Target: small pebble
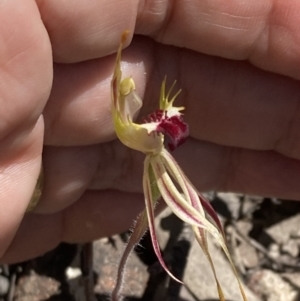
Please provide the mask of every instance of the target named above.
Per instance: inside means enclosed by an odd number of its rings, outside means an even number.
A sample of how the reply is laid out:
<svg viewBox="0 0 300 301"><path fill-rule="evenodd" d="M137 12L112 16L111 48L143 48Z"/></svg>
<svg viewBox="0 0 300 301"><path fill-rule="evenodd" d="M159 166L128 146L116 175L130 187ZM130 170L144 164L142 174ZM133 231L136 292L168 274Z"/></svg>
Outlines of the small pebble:
<svg viewBox="0 0 300 301"><path fill-rule="evenodd" d="M71 280L77 278L82 275L82 272L80 268L74 267L68 267L66 270L65 274L66 274L68 280Z"/></svg>
<svg viewBox="0 0 300 301"><path fill-rule="evenodd" d="M8 279L2 275L0 275L0 296L3 296L7 294L8 293L10 284Z"/></svg>

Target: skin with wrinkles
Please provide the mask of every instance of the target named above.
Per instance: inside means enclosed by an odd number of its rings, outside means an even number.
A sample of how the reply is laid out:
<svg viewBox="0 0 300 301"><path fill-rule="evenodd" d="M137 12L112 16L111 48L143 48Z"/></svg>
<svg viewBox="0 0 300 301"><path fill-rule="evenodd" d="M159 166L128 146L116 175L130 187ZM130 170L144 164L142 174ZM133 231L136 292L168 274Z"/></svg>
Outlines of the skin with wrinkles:
<svg viewBox="0 0 300 301"><path fill-rule="evenodd" d="M141 116L145 116L155 108L159 84L167 73L170 83L176 78L183 92L178 96L178 105L186 106L185 119L190 126L191 138L173 154L200 191L211 190L233 191L300 200L300 102L299 93L300 65L299 0L279 1L275 0L231 1L212 0L194 1L123 1L119 0L91 1L75 0L71 7L68 0L11 0L0 3L0 230L0 254L2 262L16 262L39 255L56 246L60 241L83 242L126 229L143 205L140 182L142 157L124 148L115 139L110 112L110 82L120 34L125 28L131 32L123 58L122 69L125 75L136 79L137 93L145 99ZM44 194L35 212L24 216L40 170L43 144L43 160L45 181ZM195 161L201 172L194 170Z"/></svg>

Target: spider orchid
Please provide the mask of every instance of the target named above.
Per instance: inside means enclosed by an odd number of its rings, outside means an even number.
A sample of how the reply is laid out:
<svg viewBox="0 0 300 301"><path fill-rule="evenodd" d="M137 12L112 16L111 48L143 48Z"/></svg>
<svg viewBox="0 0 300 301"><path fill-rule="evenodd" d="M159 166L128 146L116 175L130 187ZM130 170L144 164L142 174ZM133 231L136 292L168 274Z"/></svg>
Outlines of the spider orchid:
<svg viewBox="0 0 300 301"><path fill-rule="evenodd" d="M160 97L159 109L148 117L143 124L138 124L133 121L142 106L142 101L136 93L134 80L130 77L122 79L122 73L120 68L121 52L128 33L124 31L117 55L115 68L111 84L112 112L113 120L116 133L121 142L129 147L145 154L143 178L143 187L145 199L145 209L138 217L131 236L119 263L116 286L112 294L112 301L119 301L124 275L124 271L129 256L134 247L140 240L145 232L149 227L153 247L157 257L164 270L176 281L181 282L169 270L163 259L157 239L154 223L155 213L169 206L180 219L192 226L196 238L211 266L215 280L220 300L225 300L221 287L218 280L212 259L209 252L207 241L207 233L211 234L220 244L228 258L237 279L242 298L246 301L246 297L226 245L224 233L220 222L214 210L209 203L194 187L168 151L164 148L164 139L166 134L170 139L169 148L173 150L185 141L188 135L188 126L183 120L181 111L185 108L172 106L180 90L170 99L171 92L173 85L167 94L165 93L166 80L162 82ZM158 202L161 198L165 202Z"/></svg>

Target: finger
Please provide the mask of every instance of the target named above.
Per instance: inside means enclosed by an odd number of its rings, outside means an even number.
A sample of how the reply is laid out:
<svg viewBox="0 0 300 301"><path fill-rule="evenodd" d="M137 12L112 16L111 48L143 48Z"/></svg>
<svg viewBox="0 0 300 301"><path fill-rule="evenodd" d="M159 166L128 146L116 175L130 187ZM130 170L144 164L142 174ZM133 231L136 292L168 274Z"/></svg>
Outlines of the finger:
<svg viewBox="0 0 300 301"><path fill-rule="evenodd" d="M237 148L227 147L192 139L188 139L186 143L178 148L173 154L180 164L184 172L190 177L192 181L200 191L230 191L248 194L282 198L300 200L300 189L299 185L300 167L300 161L286 157L271 151L254 151ZM105 156L101 157L95 177L92 182L90 188L95 189L105 189L109 188L127 192L131 191L136 193L142 192L141 181L144 156L135 151L120 146L120 142L116 141L107 144L105 153L114 154L109 159L113 158L113 160L108 160Z"/></svg>
<svg viewBox="0 0 300 301"><path fill-rule="evenodd" d="M41 166L41 158L43 139L43 121L41 117L34 128L28 128L23 133L23 139L20 139L20 133L12 134L1 141L0 156L0 221L0 258L11 242L16 232L25 212L33 193L39 174Z"/></svg>
<svg viewBox="0 0 300 301"><path fill-rule="evenodd" d="M81 197L91 183L98 166L101 154L99 147L95 146L71 147L67 148L61 147L44 147L43 154L43 169L44 175L43 192L40 200L34 212L51 214L62 210L71 205Z"/></svg>
<svg viewBox="0 0 300 301"><path fill-rule="evenodd" d="M14 0L2 3L0 11L0 114L0 140L6 136L10 132L22 124L25 126L35 123L43 109L50 92L52 79L52 69L51 48L48 36L40 17L35 1L31 0L21 1Z"/></svg>
<svg viewBox="0 0 300 301"><path fill-rule="evenodd" d="M145 107L140 115L143 116L157 109L161 81L167 74L169 87L174 79L178 80L176 87L183 89L176 102L185 104L184 118L190 125L191 135L196 138L224 145L261 150L274 150L291 157L300 158L300 103L298 82L294 80L256 69L246 62L232 62L224 59L201 55L191 51L153 44L147 39L137 39L124 53L123 59L124 63L122 67L125 75L132 75L138 90L138 94L145 100ZM97 143L111 139L114 131L110 115L110 74L108 66L112 64L112 58L105 58L94 62L82 63L78 66L60 65L56 71L52 93L45 111L46 132L45 137L45 143L55 145L73 145ZM148 82L146 92L144 86Z"/></svg>
<svg viewBox="0 0 300 301"><path fill-rule="evenodd" d="M299 79L300 75L299 60L299 41L300 41L298 12L300 8L300 4L298 0L279 1L257 0L249 2L236 0L228 2L220 0L212 1L208 0L202 1L183 1L175 2L166 0L158 6L158 1L143 2L144 6L140 7L136 27L136 32L154 37L157 41L167 44L188 48L199 52L236 60L248 60L255 65L263 69L287 75Z"/></svg>
<svg viewBox="0 0 300 301"><path fill-rule="evenodd" d="M200 191L228 191L256 195L286 199L300 200L300 189L299 185L300 167L300 161L286 157L271 151L255 151L239 148L227 147L192 139L188 139L186 143L178 148L173 154L184 171ZM128 151L126 147L121 148L118 141L106 144L107 149L106 152L113 154L113 168L114 172L110 173L111 161L101 157L95 177L92 182L90 187L93 189L107 189L108 186L112 189L124 191L142 192L141 182L144 157L139 155L136 151Z"/></svg>
<svg viewBox="0 0 300 301"><path fill-rule="evenodd" d="M65 0L61 1L57 0L45 1L37 0L43 21L48 31L53 49L53 54L55 62L76 62L105 56L113 52L117 49L119 43L120 35L125 29L131 29L131 35L132 35L136 17L138 1L134 0L128 1L114 1L106 0L99 2L88 2L80 0L73 1L71 6L69 1ZM72 49L76 51L69 51Z"/></svg>
<svg viewBox="0 0 300 301"><path fill-rule="evenodd" d="M176 150L175 156L183 169L200 191L219 191L238 192L246 194L280 198L294 200L300 200L300 188L298 182L300 174L300 161L295 159L285 157L275 152L269 151L255 151L238 148L226 147L219 146L215 144L202 142L190 139L190 141Z"/></svg>
<svg viewBox="0 0 300 301"><path fill-rule="evenodd" d="M73 147L45 147L43 153L44 186L41 198L34 212L44 214L50 214L58 212L66 208L80 199L86 189L103 190L111 189L117 182L118 184L116 189L125 192L131 192L140 193L141 189L140 180L142 175L143 155L124 147L117 142L103 144L95 146ZM130 173L132 176L124 176L121 171L127 166L130 166Z"/></svg>
<svg viewBox="0 0 300 301"><path fill-rule="evenodd" d="M185 144L177 149L174 154L187 174L200 191L232 191L273 197L274 196L286 199L300 199L300 190L298 182L300 174L300 160L291 159L270 151L252 151L239 148L226 147L190 139ZM76 202L81 196L86 188L101 191L112 189L128 193L142 193L142 187L141 183L144 155L121 145L119 140L89 148L48 148L45 157L45 187L44 194L35 212L46 214L58 212Z"/></svg>
<svg viewBox="0 0 300 301"><path fill-rule="evenodd" d="M187 48L208 54L239 60L249 60L258 67L297 78L300 78L299 63L299 43L300 37L298 12L300 8L300 4L298 0L278 1L259 0L251 1L232 1L228 2L207 0L203 1L146 1L84 1L76 0L71 7L68 1L50 0L52 1L38 1L43 19L49 32L54 49L54 56L57 62L72 62L104 56L115 51L122 31L128 29L132 32L149 36L163 43Z"/></svg>
<svg viewBox="0 0 300 301"><path fill-rule="evenodd" d="M143 203L143 199L141 195L135 194L129 194L112 191L97 192L89 191L75 204L64 211L49 215L28 214L24 219L12 243L6 253L0 260L1 262L10 263L22 261L38 256L52 249L62 241L74 243L81 243L97 239L101 237L108 236L124 231L131 226L133 220L142 209Z"/></svg>

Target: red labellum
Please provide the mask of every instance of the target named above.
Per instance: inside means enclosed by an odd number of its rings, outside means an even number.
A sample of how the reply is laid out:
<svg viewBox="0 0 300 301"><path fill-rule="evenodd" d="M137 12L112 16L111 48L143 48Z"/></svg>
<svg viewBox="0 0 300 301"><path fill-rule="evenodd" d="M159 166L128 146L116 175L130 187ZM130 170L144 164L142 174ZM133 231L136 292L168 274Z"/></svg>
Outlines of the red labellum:
<svg viewBox="0 0 300 301"><path fill-rule="evenodd" d="M189 134L189 129L188 124L184 122L181 116L171 116L173 117L163 119L160 123L157 128L157 131L162 133L168 135L171 141L168 144L169 149L172 151L185 142Z"/></svg>
<svg viewBox="0 0 300 301"><path fill-rule="evenodd" d="M158 110L153 113L149 114L143 121L145 123L149 123L153 122L158 124L155 130L155 132L161 133L166 135L170 138L170 142L168 144L169 149L172 151L185 142L189 134L189 129L188 124L183 121L182 115L175 115L171 117L167 117L167 111Z"/></svg>

